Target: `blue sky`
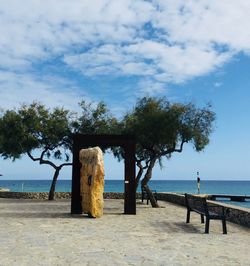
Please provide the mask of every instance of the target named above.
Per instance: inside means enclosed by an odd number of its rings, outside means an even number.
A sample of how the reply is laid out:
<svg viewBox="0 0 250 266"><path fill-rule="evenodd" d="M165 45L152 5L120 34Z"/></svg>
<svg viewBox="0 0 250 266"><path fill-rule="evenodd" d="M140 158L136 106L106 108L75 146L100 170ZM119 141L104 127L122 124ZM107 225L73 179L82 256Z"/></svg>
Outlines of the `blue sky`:
<svg viewBox="0 0 250 266"><path fill-rule="evenodd" d="M246 0L230 1L223 0L183 1L160 0L148 1L138 0L68 1L64 0L24 1L11 0L7 1L0 0L0 106L3 110L16 107L23 103L30 103L35 100L43 103L50 107L63 106L72 110L78 110L77 103L82 99L95 103L103 100L118 118L127 110L133 107L137 98L145 95L166 96L172 102L192 102L201 107L209 101L217 115L216 126L209 145L202 153L195 153L190 145L186 145L182 154L175 154L170 161L164 161L164 169L155 168L154 179L193 179L198 169L203 179L231 179L250 180L250 145L248 139L250 132L249 118L250 108L250 42L249 25L250 4ZM49 167L37 165L25 157L21 160L14 162L0 160L0 171L6 179L49 179L52 173ZM107 178L116 179L123 178L123 165L116 163L108 154L105 158ZM70 178L70 169L64 169L61 178Z"/></svg>

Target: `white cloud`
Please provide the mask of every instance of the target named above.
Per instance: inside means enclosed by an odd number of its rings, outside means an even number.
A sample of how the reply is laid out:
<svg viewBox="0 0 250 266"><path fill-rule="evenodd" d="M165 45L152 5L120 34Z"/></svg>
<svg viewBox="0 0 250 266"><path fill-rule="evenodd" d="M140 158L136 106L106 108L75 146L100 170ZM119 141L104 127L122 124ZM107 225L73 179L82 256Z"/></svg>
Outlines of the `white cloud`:
<svg viewBox="0 0 250 266"><path fill-rule="evenodd" d="M25 74L17 74L13 72L1 72L0 79L0 97L1 101L0 104L1 108L6 109L19 107L22 103L31 103L35 101L45 104L49 107L62 106L71 110L77 110L79 101L83 98L87 100L89 99L88 95L82 95L84 93L75 88L73 83L58 77L58 78L48 76L41 78L34 78L34 76Z"/></svg>
<svg viewBox="0 0 250 266"><path fill-rule="evenodd" d="M7 87L12 91L12 95L19 95L19 91L28 90L29 97L39 95L51 103L50 99L45 96L47 92L56 95L63 100L73 99L80 89L75 82L72 87L75 92L65 92L65 85L63 90L59 91L59 83L53 82L45 77L49 75L58 78L58 73L47 73L42 77L35 70L37 65L46 64L56 59L58 64L67 64L69 68L80 73L84 76L95 78L97 76L132 76L141 77L143 83L145 79L150 80L148 84L149 88L158 87L155 91L162 91L166 87L161 84L184 82L192 78L203 75L213 71L227 62L237 53L242 52L249 54L250 48L249 18L250 8L250 2L243 0L234 1L220 0L192 0L188 1L178 0L154 0L150 1L138 0L90 0L50 0L38 1L0 0L0 79L5 81L0 83L1 103L6 104L3 100L9 97L5 91ZM71 83L70 78L63 77L64 82ZM141 92L140 81L136 89Z"/></svg>
<svg viewBox="0 0 250 266"><path fill-rule="evenodd" d="M139 90L139 94L141 94L151 96L155 96L160 94L166 91L166 85L164 83L158 82L154 80L148 79L143 79L145 80L141 80L138 85Z"/></svg>
<svg viewBox="0 0 250 266"><path fill-rule="evenodd" d="M64 62L79 70L85 75L91 76L98 75L130 75L147 76L159 81L172 82L181 82L194 77L206 74L213 70L227 61L231 58L232 52L220 53L213 49L204 49L204 47L187 46L183 47L179 45L171 46L154 41L150 41L146 40L135 44L123 46L111 45L104 45L97 48L90 49L89 51L81 54L64 56Z"/></svg>
<svg viewBox="0 0 250 266"><path fill-rule="evenodd" d="M153 75L157 72L152 65L145 63L144 59L145 58L138 53L132 52L129 46L105 45L95 48L91 49L87 52L77 55L69 55L64 57L64 61L68 64L75 68L80 70L83 74L88 76L101 75L106 75L110 74L115 76L120 75L143 75L141 76L149 75Z"/></svg>
<svg viewBox="0 0 250 266"><path fill-rule="evenodd" d="M199 44L210 45L214 43L227 46L231 49L240 50L249 49L250 43L250 37L248 28L249 22L250 2L243 0L235 1L219 0L221 1L213 0L204 0L202 1L186 1L185 3L182 1L160 1L161 12L158 12L155 17L154 25L169 33L169 37L173 42L192 43L195 45Z"/></svg>
<svg viewBox="0 0 250 266"><path fill-rule="evenodd" d="M187 46L183 48L179 46L180 47L176 46L172 47L168 47L167 51L159 64L161 67L163 73L163 70L167 70L166 72L170 77L172 82L181 82L191 78L206 74L210 72L216 68L216 67L220 66L231 58L231 53L221 53L221 54L214 50L206 50L199 47Z"/></svg>

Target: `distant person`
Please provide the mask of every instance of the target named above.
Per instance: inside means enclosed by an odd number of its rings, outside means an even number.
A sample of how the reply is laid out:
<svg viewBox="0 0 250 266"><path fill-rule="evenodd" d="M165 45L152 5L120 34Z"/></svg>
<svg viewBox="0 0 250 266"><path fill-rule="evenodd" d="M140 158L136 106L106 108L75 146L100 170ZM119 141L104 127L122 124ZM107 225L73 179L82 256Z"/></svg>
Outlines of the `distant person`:
<svg viewBox="0 0 250 266"><path fill-rule="evenodd" d="M199 172L197 172L197 186L198 194L200 194L200 181Z"/></svg>

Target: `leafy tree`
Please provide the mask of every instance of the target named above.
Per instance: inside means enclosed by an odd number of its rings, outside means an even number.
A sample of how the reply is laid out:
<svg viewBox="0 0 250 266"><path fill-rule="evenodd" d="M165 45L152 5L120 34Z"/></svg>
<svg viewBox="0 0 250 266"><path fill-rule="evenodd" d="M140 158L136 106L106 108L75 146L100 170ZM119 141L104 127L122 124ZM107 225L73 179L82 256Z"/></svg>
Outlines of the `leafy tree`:
<svg viewBox="0 0 250 266"><path fill-rule="evenodd" d="M118 123L115 117L114 118L105 104L104 102L101 102L96 105L94 105L83 100L79 104L81 108L81 112L80 116L73 122L74 133L89 134L112 134L116 132L118 127Z"/></svg>
<svg viewBox="0 0 250 266"><path fill-rule="evenodd" d="M62 108L56 108L51 111L43 105L36 103L21 106L17 111L13 110L7 110L0 118L0 154L5 159L10 158L14 160L20 158L22 154L27 154L30 159L41 164L50 165L54 170L54 174L51 185L49 195L49 200L53 200L56 184L60 171L63 167L73 165L70 161L72 148L72 133L93 134L110 134L117 124L116 119L111 116L105 104L101 102L96 105L90 104L83 101L79 104L82 111L80 115L74 114ZM55 161L60 161L60 164L56 164Z"/></svg>
<svg viewBox="0 0 250 266"><path fill-rule="evenodd" d="M0 120L0 150L1 156L5 159L10 158L14 160L20 158L22 154L27 154L29 158L42 164L50 165L54 169L54 173L49 194L49 200L54 199L55 186L61 169L65 166L71 165L70 158L70 153L72 145L70 136L71 134L71 115L69 111L62 108L56 108L51 111L43 105L36 103L29 105L22 105L17 111L13 110L7 110L2 116ZM60 163L56 165L55 161L60 161Z"/></svg>
<svg viewBox="0 0 250 266"><path fill-rule="evenodd" d="M0 118L0 153L5 159L10 158L14 160L19 158L23 154L27 154L33 161L37 161L41 164L47 164L54 168L54 174L49 195L49 200L54 198L55 185L61 169L67 165L71 165L70 158L70 152L72 148L71 137L71 133L94 134L131 134L135 135L137 139L136 152L136 163L139 170L136 178L137 186L143 175L141 183L150 196L150 200L153 207L158 206L148 186L148 181L151 180L153 168L157 162L161 164L164 157L170 159L173 152L182 152L184 144L190 142L196 151L202 151L209 142L209 136L212 131L212 127L215 116L209 105L203 108L198 108L191 104L172 104L164 98L159 99L155 98L145 97L138 101L134 109L126 114L120 123L110 114L105 104L101 101L98 105L89 104L84 101L80 103L82 113L73 119L72 115L69 111L62 108L56 108L51 111L41 104L35 103L28 106L24 105L18 110L9 110L2 114ZM113 152L119 159L123 158L123 150L118 148L112 148ZM50 158L52 157L57 160L63 160L63 163L56 165ZM39 153L39 156L33 155Z"/></svg>
<svg viewBox="0 0 250 266"><path fill-rule="evenodd" d="M150 196L150 201L153 207L159 207L148 185L149 180L152 178L152 172L157 161L161 166L163 157L169 159L174 152L182 153L185 143L192 143L195 150L201 152L209 142L209 136L212 131L212 126L215 119L215 115L211 110L210 104L203 108L198 108L191 104L171 103L164 98L159 98L145 97L137 101L134 109L125 115L121 123L121 132L127 134L132 134L136 136L137 143L136 148L136 164L139 170L136 177L137 186L142 176L141 184ZM123 156L122 149L114 149L114 153L120 160Z"/></svg>

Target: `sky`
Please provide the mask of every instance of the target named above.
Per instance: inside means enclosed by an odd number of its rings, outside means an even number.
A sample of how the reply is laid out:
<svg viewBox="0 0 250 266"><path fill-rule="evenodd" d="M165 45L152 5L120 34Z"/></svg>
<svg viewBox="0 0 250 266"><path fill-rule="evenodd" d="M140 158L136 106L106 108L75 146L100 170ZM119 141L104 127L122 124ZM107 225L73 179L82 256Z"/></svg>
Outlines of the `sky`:
<svg viewBox="0 0 250 266"><path fill-rule="evenodd" d="M4 110L18 108L20 104L38 101L49 107L61 106L75 111L79 110L78 103L83 99L90 102L104 101L112 112L119 118L135 105L137 99L144 96L166 97L172 102L193 103L200 107L209 102L217 116L215 128L209 144L204 151L197 153L188 143L181 154L174 154L169 161L165 160L163 169L156 167L153 174L153 179L195 179L198 170L202 179L233 180L250 180L250 122L249 118L250 110L250 2L243 0L232 1L224 0L151 0L91 0L24 0L0 0L0 108ZM38 165L24 156L21 160L13 162L0 159L0 172L4 179L50 179L52 175L52 168ZM109 155L105 155L105 175L107 179L123 179L123 163L118 163ZM71 179L71 168L63 170L60 179Z"/></svg>

